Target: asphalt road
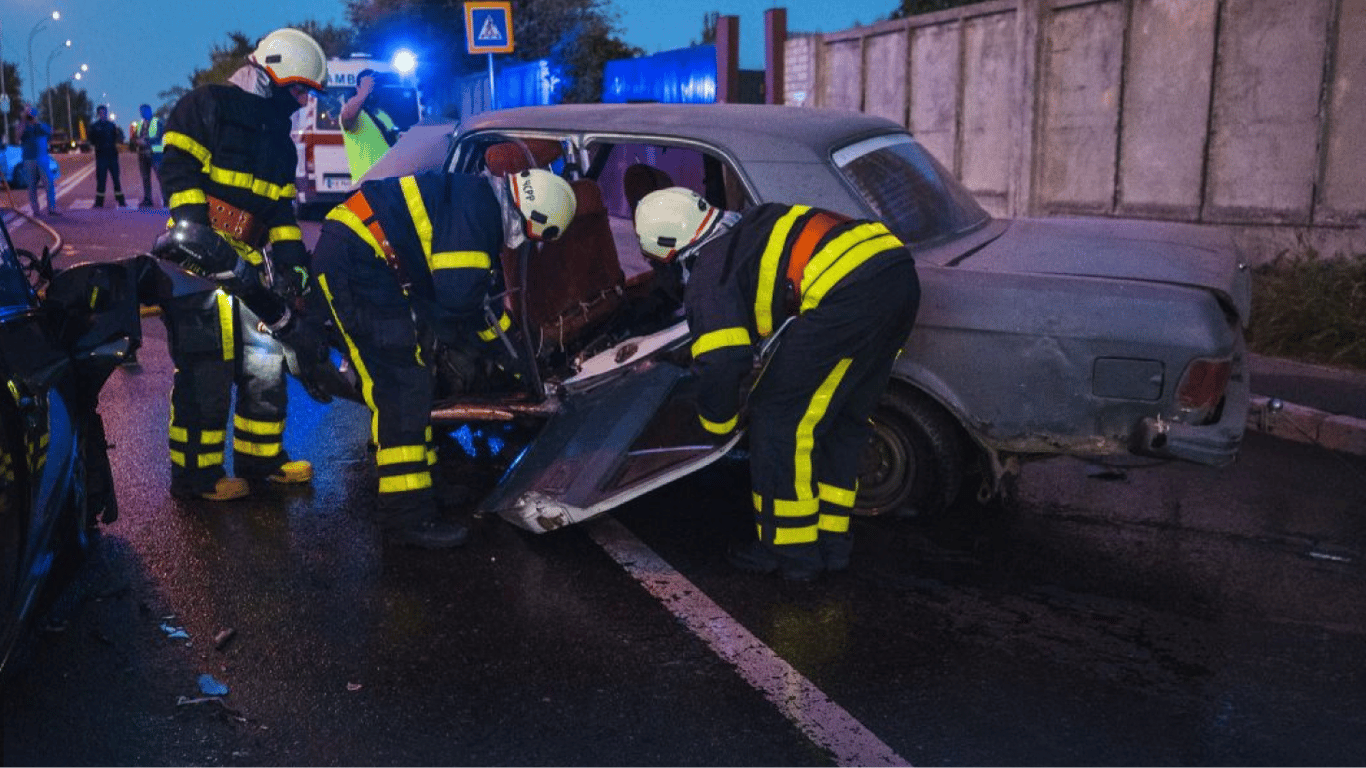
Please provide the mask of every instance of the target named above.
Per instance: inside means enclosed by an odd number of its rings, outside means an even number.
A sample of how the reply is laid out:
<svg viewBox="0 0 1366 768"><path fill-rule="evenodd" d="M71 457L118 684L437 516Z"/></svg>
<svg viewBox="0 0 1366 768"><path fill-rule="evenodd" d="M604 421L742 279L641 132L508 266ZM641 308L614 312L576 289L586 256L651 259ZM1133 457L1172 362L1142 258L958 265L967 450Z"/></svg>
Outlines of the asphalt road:
<svg viewBox="0 0 1366 768"><path fill-rule="evenodd" d="M599 521L540 536L468 515L473 500L498 472L445 445L439 473L449 513L474 525L474 540L458 552L426 552L385 546L373 524L374 472L366 447L367 413L353 404L316 405L294 387L286 447L316 464L317 480L307 489L264 489L233 504L179 503L169 498L165 431L171 370L160 322L149 316L139 365L115 372L102 400L123 512L105 531L97 557L22 657L23 667L1 704L4 762L23 765L989 765L1348 765L1366 753L1366 459L1252 433L1237 464L1222 470L1176 464L1103 468L1061 458L1026 465L1019 505L1003 515L964 504L942 525L858 519L852 571L805 586L733 572L722 559L726 540L745 535L747 478L742 454L640 499ZM82 211L79 188L59 225L77 251L91 255L149 239L162 219L133 211ZM229 689L217 696L200 687L203 674Z"/></svg>

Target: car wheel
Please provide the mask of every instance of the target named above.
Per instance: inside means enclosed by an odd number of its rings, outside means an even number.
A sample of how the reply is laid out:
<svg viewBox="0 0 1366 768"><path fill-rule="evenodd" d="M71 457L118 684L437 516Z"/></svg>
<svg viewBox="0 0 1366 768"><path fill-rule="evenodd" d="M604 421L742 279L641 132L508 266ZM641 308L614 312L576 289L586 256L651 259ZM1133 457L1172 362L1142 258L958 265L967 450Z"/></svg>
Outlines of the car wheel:
<svg viewBox="0 0 1366 768"><path fill-rule="evenodd" d="M962 483L964 466L957 426L941 407L924 396L910 391L889 390L883 397L871 419L873 432L861 462L856 513L870 515L892 515L920 520L928 520L943 516L954 502Z"/></svg>

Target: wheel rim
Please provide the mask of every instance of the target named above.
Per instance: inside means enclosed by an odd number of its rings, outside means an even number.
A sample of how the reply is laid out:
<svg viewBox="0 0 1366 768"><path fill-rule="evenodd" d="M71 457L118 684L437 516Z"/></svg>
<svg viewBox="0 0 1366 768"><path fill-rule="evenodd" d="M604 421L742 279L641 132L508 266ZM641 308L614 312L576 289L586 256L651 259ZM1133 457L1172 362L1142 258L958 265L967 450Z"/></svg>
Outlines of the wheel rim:
<svg viewBox="0 0 1366 768"><path fill-rule="evenodd" d="M875 515L895 508L905 501L914 482L915 466L914 455L900 430L876 416L872 421L872 434L862 456L859 478L859 488L856 513Z"/></svg>

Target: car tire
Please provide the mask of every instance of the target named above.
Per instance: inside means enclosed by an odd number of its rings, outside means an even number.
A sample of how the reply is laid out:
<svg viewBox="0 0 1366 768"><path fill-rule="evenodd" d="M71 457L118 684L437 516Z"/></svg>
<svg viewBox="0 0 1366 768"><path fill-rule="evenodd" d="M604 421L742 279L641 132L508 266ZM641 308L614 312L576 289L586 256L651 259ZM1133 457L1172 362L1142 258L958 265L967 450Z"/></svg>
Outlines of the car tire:
<svg viewBox="0 0 1366 768"><path fill-rule="evenodd" d="M954 503L963 482L964 462L958 426L941 406L922 394L908 390L890 389L882 398L871 419L873 432L862 459L855 513L867 515L885 515L928 521L943 517Z"/></svg>

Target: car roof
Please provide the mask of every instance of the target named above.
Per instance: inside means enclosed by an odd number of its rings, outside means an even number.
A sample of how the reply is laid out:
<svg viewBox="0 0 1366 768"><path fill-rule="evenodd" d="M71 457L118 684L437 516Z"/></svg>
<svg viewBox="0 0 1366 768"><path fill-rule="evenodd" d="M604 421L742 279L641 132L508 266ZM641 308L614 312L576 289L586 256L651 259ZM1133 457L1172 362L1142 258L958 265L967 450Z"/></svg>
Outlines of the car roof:
<svg viewBox="0 0 1366 768"><path fill-rule="evenodd" d="M851 111L767 105L717 104L649 104L581 104L516 108L483 113L462 122L461 133L489 130L539 130L586 134L629 134L698 140L727 150L745 162L827 162L830 151L866 137L893 132L906 132L902 126L887 119Z"/></svg>

